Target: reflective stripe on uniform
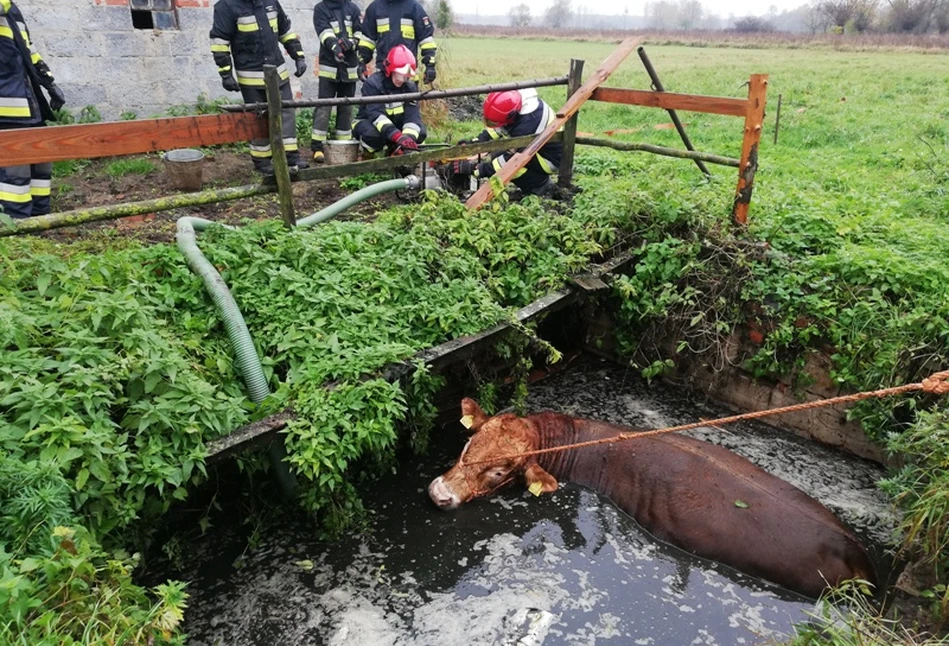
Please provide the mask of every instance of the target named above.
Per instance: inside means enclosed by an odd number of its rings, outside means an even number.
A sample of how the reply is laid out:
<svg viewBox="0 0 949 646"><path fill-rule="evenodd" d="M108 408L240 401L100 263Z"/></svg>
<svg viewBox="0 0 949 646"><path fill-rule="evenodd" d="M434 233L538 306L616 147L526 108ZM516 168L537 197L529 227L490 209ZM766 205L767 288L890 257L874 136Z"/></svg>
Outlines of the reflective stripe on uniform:
<svg viewBox="0 0 949 646"><path fill-rule="evenodd" d="M543 171L550 175L554 175L558 173L558 167L554 166L551 162L543 157L537 153L536 158Z"/></svg>
<svg viewBox="0 0 949 646"><path fill-rule="evenodd" d="M423 50L436 47L436 44L433 37L427 37L418 42L420 50Z"/></svg>
<svg viewBox="0 0 949 646"><path fill-rule="evenodd" d="M336 140L352 140L352 130L347 130L345 131L337 131L336 136Z"/></svg>
<svg viewBox="0 0 949 646"><path fill-rule="evenodd" d="M269 143L265 145L258 145L250 144L250 150L252 157L264 158L268 158L272 156L271 146Z"/></svg>
<svg viewBox="0 0 949 646"><path fill-rule="evenodd" d="M385 126L388 125L393 125L391 120L385 115L379 115L373 122L373 124L380 133L382 133Z"/></svg>
<svg viewBox="0 0 949 646"><path fill-rule="evenodd" d="M238 17L237 22L238 31L248 32L260 30L255 16L245 16L243 17Z"/></svg>
<svg viewBox="0 0 949 646"><path fill-rule="evenodd" d="M372 51L375 50L376 46L374 41L363 34L360 37L358 46L367 48Z"/></svg>
<svg viewBox="0 0 949 646"><path fill-rule="evenodd" d="M389 21L388 17L384 18L377 18L377 32L380 34L387 33L390 29Z"/></svg>
<svg viewBox="0 0 949 646"><path fill-rule="evenodd" d="M387 115L393 115L391 116L402 114L404 113L404 104L400 103L398 104L386 104L385 111Z"/></svg>
<svg viewBox="0 0 949 646"><path fill-rule="evenodd" d="M51 180L47 179L31 179L30 192L33 196L49 196L51 192Z"/></svg>
<svg viewBox="0 0 949 646"><path fill-rule="evenodd" d="M404 124L402 129L405 134L413 135L417 139L421 131L421 126L418 124L409 122Z"/></svg>
<svg viewBox="0 0 949 646"><path fill-rule="evenodd" d="M336 36L334 31L331 29L326 29L319 33L318 37L321 42L328 47L332 45L327 44L326 40L331 38L335 39Z"/></svg>
<svg viewBox="0 0 949 646"><path fill-rule="evenodd" d="M350 81L354 81L358 80L358 67L347 67L347 76Z"/></svg>
<svg viewBox="0 0 949 646"><path fill-rule="evenodd" d="M328 132L319 130L313 130L311 138L312 141L325 141L328 135Z"/></svg>
<svg viewBox="0 0 949 646"><path fill-rule="evenodd" d="M285 43L291 40L297 39L299 38L297 34L293 32L289 32L279 37L280 42Z"/></svg>
<svg viewBox="0 0 949 646"><path fill-rule="evenodd" d="M284 138L283 141L285 151L294 151L298 150L298 143L296 137L292 138Z"/></svg>
<svg viewBox="0 0 949 646"><path fill-rule="evenodd" d="M211 52L221 52L230 53L230 41L222 39L216 38L211 38Z"/></svg>
<svg viewBox="0 0 949 646"><path fill-rule="evenodd" d="M232 68L231 64L226 66L222 66L218 68L219 73L229 72Z"/></svg>
<svg viewBox="0 0 949 646"><path fill-rule="evenodd" d="M235 71L237 78L239 84L249 86L265 86L264 75L264 71L246 71L237 69ZM279 76L282 80L286 80L290 77L285 63L277 67Z"/></svg>
<svg viewBox="0 0 949 646"><path fill-rule="evenodd" d="M28 99L24 97L23 98L11 97L0 97L0 117L24 117L28 118L32 115Z"/></svg>
<svg viewBox="0 0 949 646"><path fill-rule="evenodd" d="M19 203L24 203L32 200L31 189L30 184L22 185L18 185L0 182L0 201L5 201Z"/></svg>
<svg viewBox="0 0 949 646"><path fill-rule="evenodd" d="M12 30L9 25L8 19L4 17L0 16L0 37L13 38L13 34Z"/></svg>
<svg viewBox="0 0 949 646"><path fill-rule="evenodd" d="M415 36L414 21L411 19L402 18L400 22L401 33L403 37L409 40L414 40Z"/></svg>
<svg viewBox="0 0 949 646"><path fill-rule="evenodd" d="M336 79L337 75L337 67L328 65L320 64L318 76L321 77L331 79Z"/></svg>

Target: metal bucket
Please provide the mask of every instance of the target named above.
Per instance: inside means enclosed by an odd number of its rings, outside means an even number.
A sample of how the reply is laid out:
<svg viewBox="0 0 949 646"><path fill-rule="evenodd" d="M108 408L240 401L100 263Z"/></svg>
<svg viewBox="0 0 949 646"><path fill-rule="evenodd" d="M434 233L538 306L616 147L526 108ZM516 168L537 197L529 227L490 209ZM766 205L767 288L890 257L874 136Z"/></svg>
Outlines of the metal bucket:
<svg viewBox="0 0 949 646"><path fill-rule="evenodd" d="M336 165L356 162L358 158L360 144L358 140L352 140L328 140L323 142L324 162L328 165Z"/></svg>
<svg viewBox="0 0 949 646"><path fill-rule="evenodd" d="M196 191L202 188L203 176L204 152L194 149L177 149L166 152L161 159L174 187L179 190Z"/></svg>

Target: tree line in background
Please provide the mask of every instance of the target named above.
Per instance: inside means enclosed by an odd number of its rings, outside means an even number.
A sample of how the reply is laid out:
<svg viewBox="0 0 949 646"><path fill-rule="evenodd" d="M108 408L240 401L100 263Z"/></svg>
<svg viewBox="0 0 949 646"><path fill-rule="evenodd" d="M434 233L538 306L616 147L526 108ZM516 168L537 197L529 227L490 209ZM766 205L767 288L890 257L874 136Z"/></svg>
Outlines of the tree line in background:
<svg viewBox="0 0 949 646"><path fill-rule="evenodd" d="M922 34L931 32L946 33L949 29L949 0L819 0L790 11L779 12L773 5L765 15L722 18L709 12L700 0L661 0L646 3L642 16L631 16L626 6L619 22L616 16L596 15L583 5L574 9L572 0L555 0L536 18L526 2L511 6L507 15L510 26L517 28L540 26L556 29L571 28L614 28L676 30L702 29L747 32L763 32L784 31L822 33L826 32L841 33L869 32ZM448 0L436 0L444 4Z"/></svg>

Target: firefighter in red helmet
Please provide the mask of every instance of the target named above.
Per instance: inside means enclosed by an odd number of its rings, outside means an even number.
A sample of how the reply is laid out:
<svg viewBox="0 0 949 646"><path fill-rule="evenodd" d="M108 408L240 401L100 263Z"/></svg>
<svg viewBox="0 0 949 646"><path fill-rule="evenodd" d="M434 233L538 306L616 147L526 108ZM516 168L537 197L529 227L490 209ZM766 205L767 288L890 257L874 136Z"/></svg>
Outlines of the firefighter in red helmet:
<svg viewBox="0 0 949 646"><path fill-rule="evenodd" d="M419 143L425 140L427 132L422 122L418 101L412 101L366 104L360 105L354 129L354 136L359 139L363 147L370 152L378 152L386 146L390 155L417 151ZM361 96L399 95L419 92L414 80L417 70L416 58L405 45L398 45L387 52L383 70L378 70L363 82Z"/></svg>
<svg viewBox="0 0 949 646"><path fill-rule="evenodd" d="M555 118L555 113L537 94L536 89L525 89L490 93L484 103L483 111L486 128L473 142L483 142L502 138L541 134ZM557 174L562 156L562 142L547 142L511 180L525 194L549 196L556 187L550 176ZM468 160L454 161L449 172L460 175L474 175L481 178L490 178L514 155L513 151L507 151L495 154L490 160L479 163Z"/></svg>

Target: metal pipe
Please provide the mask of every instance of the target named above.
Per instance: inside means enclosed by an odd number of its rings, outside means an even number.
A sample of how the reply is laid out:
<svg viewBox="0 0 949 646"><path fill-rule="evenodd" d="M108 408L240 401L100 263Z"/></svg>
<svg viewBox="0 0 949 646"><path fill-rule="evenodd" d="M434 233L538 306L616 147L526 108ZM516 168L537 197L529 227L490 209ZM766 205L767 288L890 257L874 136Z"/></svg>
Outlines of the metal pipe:
<svg viewBox="0 0 949 646"><path fill-rule="evenodd" d="M285 101L281 104L285 108L296 108L387 103L396 100L400 102L420 100L428 100L464 96L479 95L499 91L527 88L567 85L568 77L564 76L511 82L445 90L432 90L421 92L393 95L387 95L364 97L340 97L317 99ZM221 106L221 109L232 112L261 111L267 109L267 103L258 103L233 104Z"/></svg>
<svg viewBox="0 0 949 646"><path fill-rule="evenodd" d="M636 50L651 80L653 89L658 92L665 92L664 88L643 47L640 47ZM674 110L668 109L667 111L687 150L691 151L695 150L682 124ZM710 172L700 159L694 159L695 163L698 167L706 176L710 176Z"/></svg>

